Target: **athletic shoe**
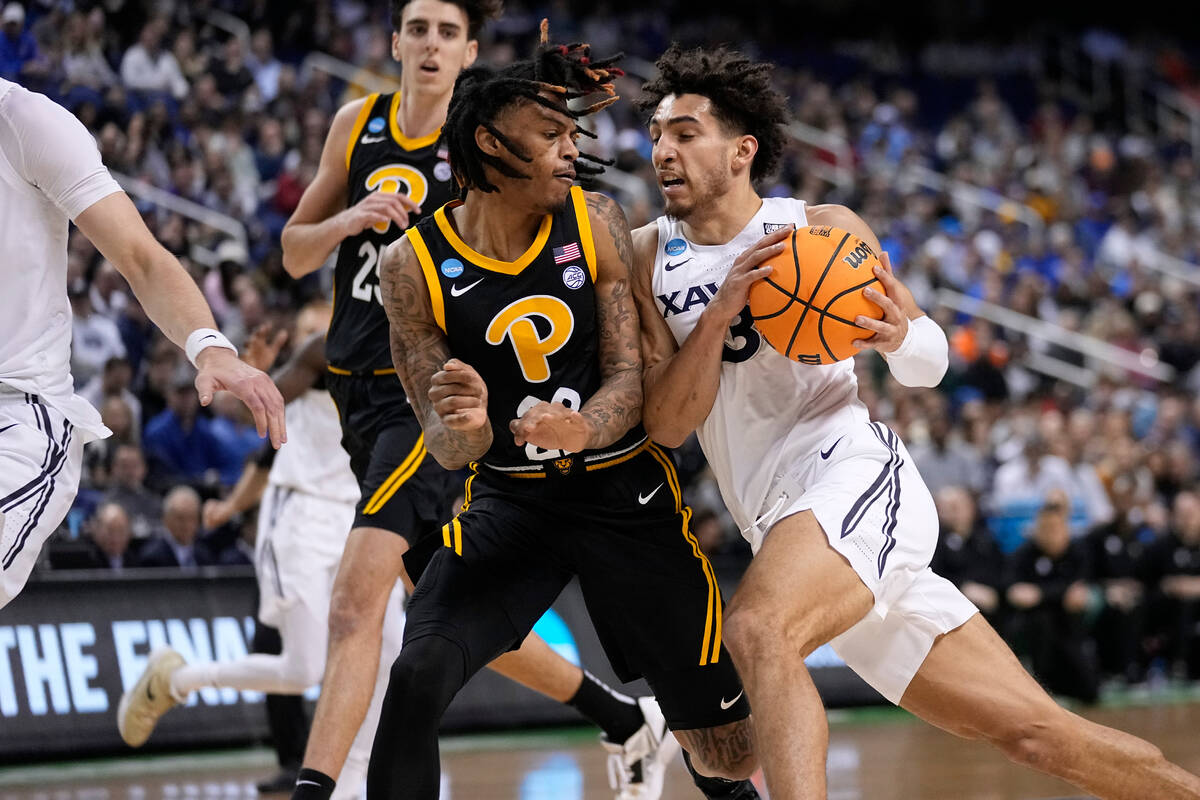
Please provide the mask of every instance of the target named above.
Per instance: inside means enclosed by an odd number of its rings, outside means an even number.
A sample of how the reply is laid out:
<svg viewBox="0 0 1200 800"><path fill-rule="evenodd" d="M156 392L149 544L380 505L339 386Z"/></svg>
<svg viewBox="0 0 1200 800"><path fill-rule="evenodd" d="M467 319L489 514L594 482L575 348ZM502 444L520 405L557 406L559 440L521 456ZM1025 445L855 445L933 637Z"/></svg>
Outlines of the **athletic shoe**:
<svg viewBox="0 0 1200 800"><path fill-rule="evenodd" d="M179 703L173 696L170 689L171 674L185 664L183 657L171 648L159 648L150 653L147 666L135 685L122 695L117 712L118 729L123 740L131 747L139 747L148 739L161 716L167 711Z"/></svg>
<svg viewBox="0 0 1200 800"><path fill-rule="evenodd" d="M297 778L298 769L292 768L282 768L274 776L262 780L256 783L256 789L261 794L290 794L294 788Z"/></svg>
<svg viewBox="0 0 1200 800"><path fill-rule="evenodd" d="M679 744L669 729L659 705L653 697L640 697L637 702L646 722L622 744L614 744L601 737L604 748L609 752L608 771L610 787L617 791L616 800L658 800L662 793L666 770L670 762L679 750Z"/></svg>
<svg viewBox="0 0 1200 800"><path fill-rule="evenodd" d="M697 773L692 764L689 754L684 750L683 760L697 787L708 800L761 800L760 795L750 780L733 781L719 778L704 776Z"/></svg>

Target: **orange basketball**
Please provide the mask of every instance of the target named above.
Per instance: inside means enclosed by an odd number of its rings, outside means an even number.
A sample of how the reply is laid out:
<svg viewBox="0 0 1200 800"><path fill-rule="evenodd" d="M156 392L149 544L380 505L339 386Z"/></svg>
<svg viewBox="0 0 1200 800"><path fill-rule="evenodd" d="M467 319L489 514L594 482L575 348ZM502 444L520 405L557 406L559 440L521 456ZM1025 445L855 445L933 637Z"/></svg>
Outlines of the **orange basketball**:
<svg viewBox="0 0 1200 800"><path fill-rule="evenodd" d="M879 320L883 315L882 308L864 298L862 290L871 285L882 293L883 289L872 272L879 258L864 241L847 231L827 226L797 228L787 241L783 252L763 263L774 268L769 277L753 284L749 294L749 307L755 326L776 350L790 359L807 364L831 364L848 358L858 352L851 343L856 339L869 339L875 332L858 327L853 321L859 314Z"/></svg>

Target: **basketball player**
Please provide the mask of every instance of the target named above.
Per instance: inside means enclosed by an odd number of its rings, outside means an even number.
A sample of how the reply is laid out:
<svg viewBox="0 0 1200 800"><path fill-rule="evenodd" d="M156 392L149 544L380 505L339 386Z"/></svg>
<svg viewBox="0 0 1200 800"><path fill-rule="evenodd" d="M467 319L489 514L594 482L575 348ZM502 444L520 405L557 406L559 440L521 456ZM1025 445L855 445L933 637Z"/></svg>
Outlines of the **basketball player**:
<svg viewBox="0 0 1200 800"><path fill-rule="evenodd" d="M279 629L284 648L280 655L255 654L233 662L185 665L181 655L167 647L153 654L140 679L123 695L118 712L119 729L126 743L138 747L148 738L161 715L202 687L225 687L276 694L300 694L321 681L326 657L329 605L335 575L354 517L360 491L340 442L341 432L336 409L324 386L326 373L323 342L330 315L330 307L321 300L305 307L297 317L296 336L303 343L274 377L284 398L292 441L270 463L250 464L227 500L205 503L205 527L216 527L261 501L255 557L260 597L259 620ZM360 797L386 679L385 674L339 776L334 798ZM384 650L398 652L403 626L403 589L398 585L388 603L383 629ZM257 332L246 353L256 366L270 367L283 340L267 343L265 335Z"/></svg>
<svg viewBox="0 0 1200 800"><path fill-rule="evenodd" d="M386 603L406 564L413 579L440 542L438 528L453 488L447 473L428 457L420 429L391 363L386 316L381 305L378 272L382 250L412 222L450 200L455 190L440 134L456 76L476 59L478 31L499 12L499 0L392 0L393 56L404 65L400 93L372 96L343 106L333 120L317 174L283 233L284 265L296 278L318 269L337 247L334 312L326 343L327 386L340 412L345 447L362 493L333 592L329 617L329 657L296 798L322 798L328 795L366 711L380 656L380 632ZM612 691L533 636L519 652L503 657L496 670L574 708L601 727L608 743L630 743L621 755L632 758L649 735L642 705Z"/></svg>
<svg viewBox="0 0 1200 800"><path fill-rule="evenodd" d="M773 799L824 798L828 730L823 707L802 659L826 641L883 696L949 732L990 742L1015 761L1061 777L1102 798L1200 798L1200 780L1166 761L1156 748L1136 738L1092 723L1056 706L969 602L948 582L928 570L938 531L934 504L902 442L881 423L870 421L858 397L852 361L814 367L787 360L759 339L746 307L749 286L772 271L757 265L780 251L791 226L828 225L854 232L879 253L878 239L854 213L841 206L808 206L796 199L759 197L753 184L776 167L784 145L785 100L770 87L770 68L726 49L685 51L674 46L656 62L661 75L645 87L655 165L667 214L634 234L646 370L644 421L652 439L677 445L695 428L727 505L757 553L728 609L725 634L755 712L756 749ZM876 334L861 344L884 353L893 375L906 385L935 386L946 368L946 340L886 266L875 272L890 298L865 290L884 311L883 321L855 320ZM686 309L673 300L712 283L720 286Z"/></svg>
<svg viewBox="0 0 1200 800"><path fill-rule="evenodd" d="M671 729L711 774L744 779L755 766L749 754L749 708L721 640L722 600L711 568L691 533L671 457L648 440L640 424L642 393L637 314L629 290L631 258L628 226L617 203L573 186L577 174L598 171L576 150L577 118L612 102L612 60L591 59L587 45L548 46L545 21L538 57L498 70L470 68L457 81L445 128L450 159L465 199L448 204L417 224L386 252L381 277L395 364L424 429L426 447L447 468L471 467L461 513L442 528L442 541L409 603L404 645L393 666L367 780L369 797L431 800L439 795L438 724L447 705L471 676L493 658L517 646L570 579L576 575L601 641L620 679L647 678ZM601 91L611 96L579 113L566 102ZM746 783L720 787L728 797L758 797Z"/></svg>
<svg viewBox="0 0 1200 800"><path fill-rule="evenodd" d="M208 405L217 390L230 390L252 410L260 436L269 433L275 447L286 440L281 396L266 375L240 361L232 344L214 326L213 317L198 288L177 260L153 238L134 206L105 169L92 136L74 116L44 96L0 78L0 273L3 279L0 320L0 609L21 592L44 542L64 518L77 492L84 443L110 435L96 410L74 392L70 371L71 313L66 291L68 220L72 220L122 274L151 319L173 343L183 348L198 371L195 383L202 405Z"/></svg>

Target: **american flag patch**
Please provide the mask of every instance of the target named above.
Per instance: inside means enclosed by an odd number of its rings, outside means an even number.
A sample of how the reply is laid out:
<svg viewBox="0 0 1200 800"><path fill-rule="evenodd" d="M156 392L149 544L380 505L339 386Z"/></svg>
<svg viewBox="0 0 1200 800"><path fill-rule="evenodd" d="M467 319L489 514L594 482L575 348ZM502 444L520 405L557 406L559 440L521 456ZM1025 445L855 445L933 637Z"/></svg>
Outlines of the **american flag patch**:
<svg viewBox="0 0 1200 800"><path fill-rule="evenodd" d="M582 255L579 242L573 242L565 246L552 248L555 264L560 265L570 261L575 261L581 259Z"/></svg>

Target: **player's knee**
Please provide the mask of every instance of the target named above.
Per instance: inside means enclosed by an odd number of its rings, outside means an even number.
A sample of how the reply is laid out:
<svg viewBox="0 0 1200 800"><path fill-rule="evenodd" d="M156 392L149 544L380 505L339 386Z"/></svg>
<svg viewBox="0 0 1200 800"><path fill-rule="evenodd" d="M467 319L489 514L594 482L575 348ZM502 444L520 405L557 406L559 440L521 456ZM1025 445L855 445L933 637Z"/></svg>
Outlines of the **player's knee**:
<svg viewBox="0 0 1200 800"><path fill-rule="evenodd" d="M390 668L387 704L403 709L404 714L425 718L436 718L440 716L465 681L462 648L440 636L431 635L409 640Z"/></svg>
<svg viewBox="0 0 1200 800"><path fill-rule="evenodd" d="M386 605L386 595L382 598L376 598L359 586L348 585L335 587L331 597L328 622L329 637L332 642L340 641L373 629L376 635L380 633L382 622L382 610Z"/></svg>
<svg viewBox="0 0 1200 800"><path fill-rule="evenodd" d="M724 617L723 634L726 644L741 669L747 669L756 659L785 657L790 656L805 657L823 643L818 632L805 615L795 614L766 603L746 602L739 603L735 597Z"/></svg>

